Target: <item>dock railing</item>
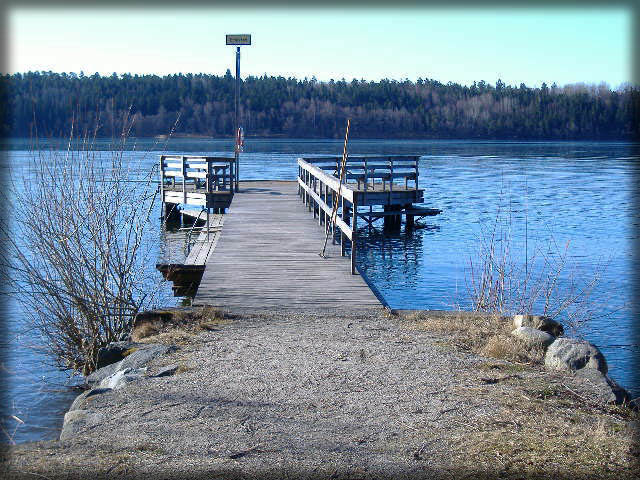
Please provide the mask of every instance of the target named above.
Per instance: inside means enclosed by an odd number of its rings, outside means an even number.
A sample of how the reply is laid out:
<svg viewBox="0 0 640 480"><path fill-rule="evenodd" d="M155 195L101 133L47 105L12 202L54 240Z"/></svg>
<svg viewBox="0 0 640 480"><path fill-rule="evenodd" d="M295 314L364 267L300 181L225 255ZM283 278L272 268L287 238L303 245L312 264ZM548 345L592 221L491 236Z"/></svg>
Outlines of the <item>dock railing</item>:
<svg viewBox="0 0 640 480"><path fill-rule="evenodd" d="M226 191L233 192L235 178L234 157L195 156L185 155L160 155L160 185L162 198L165 199L165 192L170 192L174 203L188 203L189 195L194 193L201 194L211 193L219 191Z"/></svg>
<svg viewBox="0 0 640 480"><path fill-rule="evenodd" d="M415 155L387 156L355 156L348 156L344 179L347 184L352 183L357 185L357 189L364 188L365 191L380 186L383 192L387 190L393 191L394 185L403 185L406 190L411 186L417 190L419 175L418 165L420 157ZM329 171L338 179L341 157L330 157L314 157L304 158L305 161L324 171Z"/></svg>
<svg viewBox="0 0 640 480"><path fill-rule="evenodd" d="M342 157L336 156L298 158L298 194L315 218L317 214L319 225L325 225L325 233L331 234L334 242L336 238L334 229L338 228L340 235L341 254L345 255L345 238L351 241L351 273L356 274L358 218L375 215L398 215L399 211L378 213L371 213L372 205L388 205L393 207L398 204L396 210L401 206L405 207L422 198L419 188L418 156L351 156L347 158L345 174L341 178L340 173ZM357 211L359 206L368 206L370 211L366 213ZM335 222L330 218L337 203L337 208Z"/></svg>
<svg viewBox="0 0 640 480"><path fill-rule="evenodd" d="M356 237L354 233L357 229L352 228L349 223L357 227L356 210L354 206L354 192L344 185L341 189L339 178L325 173L322 169L303 158L298 158L299 171L298 176L298 192L309 211L313 211L314 217L318 214L318 220L320 225L324 224L326 233L330 232L335 243L335 228L339 228L340 234L341 255L345 255L345 238L349 239L352 245L351 252L351 272L355 275L356 247ZM337 202L339 209L336 213L335 224L331 221L333 209Z"/></svg>

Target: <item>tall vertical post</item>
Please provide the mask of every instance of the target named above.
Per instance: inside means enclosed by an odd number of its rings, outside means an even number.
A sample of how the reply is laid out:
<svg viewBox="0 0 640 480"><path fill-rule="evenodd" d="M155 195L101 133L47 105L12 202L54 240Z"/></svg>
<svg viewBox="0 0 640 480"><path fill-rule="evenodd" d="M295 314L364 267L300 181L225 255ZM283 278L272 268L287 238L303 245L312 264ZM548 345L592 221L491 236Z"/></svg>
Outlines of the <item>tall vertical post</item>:
<svg viewBox="0 0 640 480"><path fill-rule="evenodd" d="M235 169L234 184L230 185L232 191L239 192L239 163L240 143L239 145L240 111L239 105L240 99L240 45L251 45L251 34L226 34L226 45L232 45L236 46L236 71L235 94L235 118L234 125L235 149L234 161Z"/></svg>
<svg viewBox="0 0 640 480"><path fill-rule="evenodd" d="M236 46L236 71L235 94L235 128L234 130L236 139L235 152L235 161L236 165L235 172L235 192L239 192L239 149L238 140L240 123L239 120L239 107L240 85L240 46Z"/></svg>

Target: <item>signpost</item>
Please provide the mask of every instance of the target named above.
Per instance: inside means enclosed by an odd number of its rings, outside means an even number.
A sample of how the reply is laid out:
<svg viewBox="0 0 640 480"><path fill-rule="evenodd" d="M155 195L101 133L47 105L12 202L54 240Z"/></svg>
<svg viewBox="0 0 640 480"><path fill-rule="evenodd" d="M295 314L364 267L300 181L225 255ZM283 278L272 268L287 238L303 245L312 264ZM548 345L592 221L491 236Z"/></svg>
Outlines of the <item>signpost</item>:
<svg viewBox="0 0 640 480"><path fill-rule="evenodd" d="M239 116L240 112L239 107L240 85L240 46L245 45L251 45L251 34L226 34L226 45L236 45L236 73L235 96L235 119L234 132L236 140L235 147L235 191L239 192L239 156L242 146L242 140L243 136L240 125Z"/></svg>

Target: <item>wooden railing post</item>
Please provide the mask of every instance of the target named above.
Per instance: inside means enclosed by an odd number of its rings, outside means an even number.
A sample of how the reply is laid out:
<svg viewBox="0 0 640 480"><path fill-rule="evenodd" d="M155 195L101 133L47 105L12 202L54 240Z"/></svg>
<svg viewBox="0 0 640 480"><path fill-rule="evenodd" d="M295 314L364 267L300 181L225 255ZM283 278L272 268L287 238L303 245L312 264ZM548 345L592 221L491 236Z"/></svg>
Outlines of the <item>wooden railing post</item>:
<svg viewBox="0 0 640 480"><path fill-rule="evenodd" d="M341 256L344 257L345 255L345 239L346 237L344 233L340 229L340 240ZM339 200L341 203L341 214L342 220L346 222L345 217L345 202L344 197L341 196Z"/></svg>
<svg viewBox="0 0 640 480"><path fill-rule="evenodd" d="M394 178L393 173L394 175L394 163L392 158L389 159L390 165L390 175L389 194L389 198L388 203L391 203L392 199L393 188Z"/></svg>
<svg viewBox="0 0 640 480"><path fill-rule="evenodd" d="M312 200L311 196L308 191L307 200L308 211L312 211ZM310 172L307 172L307 181L308 179L307 185L310 189L313 187L312 182L312 178Z"/></svg>
<svg viewBox="0 0 640 480"><path fill-rule="evenodd" d="M164 222L165 210L165 203L164 186L165 178L164 159L164 155L160 155L160 186L161 208L161 217Z"/></svg>
<svg viewBox="0 0 640 480"><path fill-rule="evenodd" d="M351 255L351 274L354 275L356 274L357 248L357 239L358 235L357 228L357 211L358 207L357 194L354 192L352 208L352 232Z"/></svg>
<svg viewBox="0 0 640 480"><path fill-rule="evenodd" d="M183 154L181 157L182 184L183 196L183 203L185 204L187 203L186 182L186 168L185 157Z"/></svg>
<svg viewBox="0 0 640 480"><path fill-rule="evenodd" d="M320 207L319 201L318 203L318 225L321 226L323 218L324 212ZM318 194L321 201L322 199L322 194L323 186L322 181L318 180ZM326 203L326 198L325 201Z"/></svg>
<svg viewBox="0 0 640 480"><path fill-rule="evenodd" d="M364 189L366 193L368 186L368 167L367 158L365 157L363 162L364 166Z"/></svg>
<svg viewBox="0 0 640 480"><path fill-rule="evenodd" d="M416 196L415 201L417 201L419 184L419 156L415 157L415 186Z"/></svg>

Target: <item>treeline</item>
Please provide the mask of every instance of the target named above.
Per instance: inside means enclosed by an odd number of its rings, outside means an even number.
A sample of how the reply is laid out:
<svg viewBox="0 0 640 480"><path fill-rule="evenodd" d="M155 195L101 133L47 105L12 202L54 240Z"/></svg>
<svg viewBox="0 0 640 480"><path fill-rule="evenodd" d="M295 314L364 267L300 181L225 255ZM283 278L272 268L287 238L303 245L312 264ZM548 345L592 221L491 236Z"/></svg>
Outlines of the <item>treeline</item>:
<svg viewBox="0 0 640 480"><path fill-rule="evenodd" d="M354 138L400 138L519 139L523 140L556 139L635 140L640 132L636 113L640 111L640 89L630 86L613 91L606 85L595 86L580 84L561 87L543 84L541 88L505 85L501 80L494 85L481 81L468 86L425 79L398 81L328 81L263 76L246 78L241 85L242 124L247 135L328 138L341 137L347 118L351 118ZM0 87L0 130L1 134L19 137L68 135L72 121L77 132L92 132L98 124L98 136L118 135L126 118L131 120L131 134L138 136L152 136L169 133L176 125L175 132L216 137L233 135L235 78L228 72L223 76L200 74L182 74L163 76L126 74L109 76L40 72L4 75Z"/></svg>

